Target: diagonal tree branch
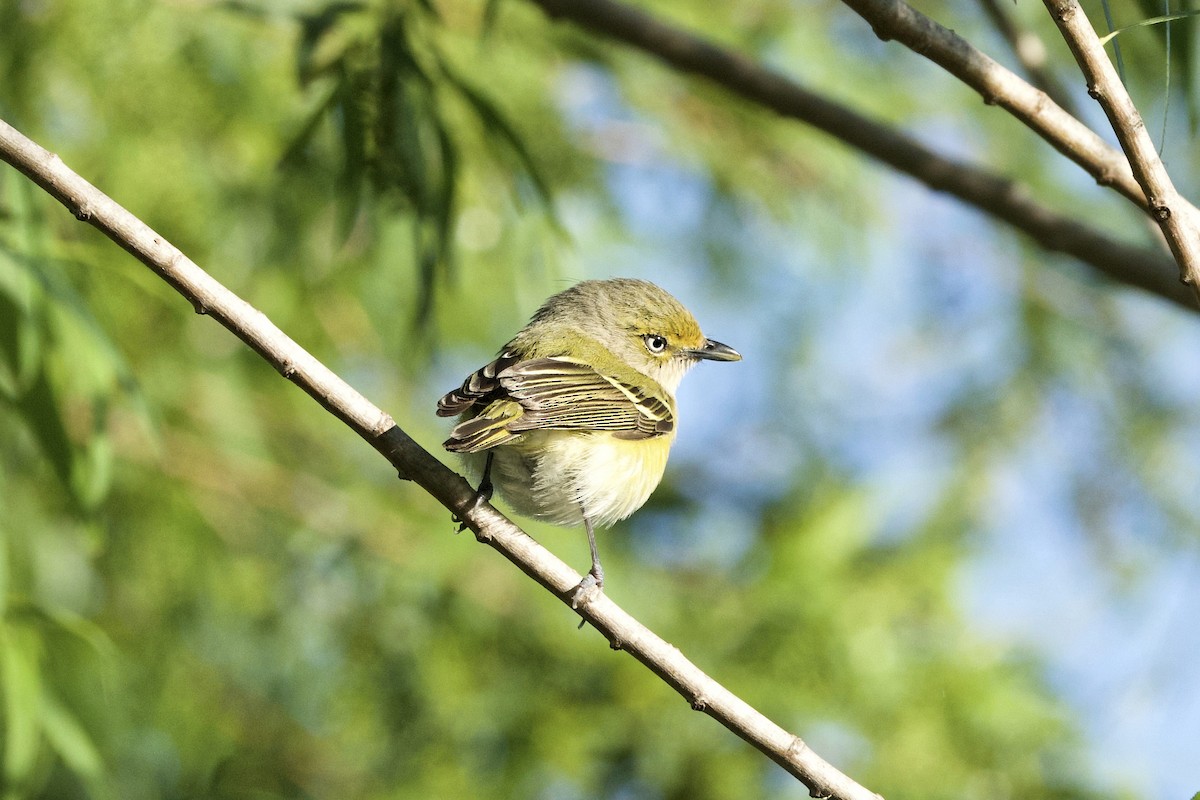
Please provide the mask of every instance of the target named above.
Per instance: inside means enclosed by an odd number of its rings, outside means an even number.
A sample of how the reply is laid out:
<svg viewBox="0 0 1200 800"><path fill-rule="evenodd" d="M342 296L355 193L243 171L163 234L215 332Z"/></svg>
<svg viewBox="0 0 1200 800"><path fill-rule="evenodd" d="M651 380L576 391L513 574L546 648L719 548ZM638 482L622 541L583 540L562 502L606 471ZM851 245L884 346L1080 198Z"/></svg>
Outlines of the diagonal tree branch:
<svg viewBox="0 0 1200 800"><path fill-rule="evenodd" d="M973 46L964 39L900 0L842 0L869 23L879 39L897 41L937 64L978 92L986 103L997 105L1008 111L1065 156L1087 171L1101 185L1111 186L1143 209L1148 209L1142 188L1134 178L1126 158L1089 128L1053 102L1046 93L1036 88Z"/></svg>
<svg viewBox="0 0 1200 800"><path fill-rule="evenodd" d="M1200 212L1177 192L1140 115L1077 0L1044 0L1046 7L1053 17L1087 80L1089 92L1103 108L1149 202L1150 214L1159 225L1179 266L1181 282L1191 286L1200 299Z"/></svg>
<svg viewBox="0 0 1200 800"><path fill-rule="evenodd" d="M0 119L0 160L6 161L66 206L78 219L90 223L164 279L193 304L197 312L214 318L387 458L403 478L412 480L469 525L478 540L490 545L568 606L582 577L488 504L476 505L472 488L400 429L394 421L277 328L266 316L228 290L152 229L68 168L57 155L45 150ZM697 710L703 711L768 756L807 786L812 796L845 800L879 800L879 796L866 789L818 756L797 736L784 730L709 676L600 592L583 602L577 611L609 640L611 648L628 652L683 696Z"/></svg>
<svg viewBox="0 0 1200 800"><path fill-rule="evenodd" d="M946 158L901 133L818 94L740 54L728 50L614 0L531 0L552 18L567 19L588 30L608 36L648 53L680 71L704 76L741 97L789 118L810 124L933 188L950 194L1012 225L1050 251L1066 253L1096 268L1114 280L1146 290L1194 310L1199 307L1191 293L1174 279L1175 265L1164 253L1120 242L1091 227L1042 206L1007 178L967 163ZM1118 152L1119 163L1105 167L1128 174L1128 165ZM1130 177L1130 191L1142 194Z"/></svg>
<svg viewBox="0 0 1200 800"><path fill-rule="evenodd" d="M1047 64L1047 50L1040 37L1030 31L1019 28L1002 5L1003 0L978 0L993 25L1005 40L1024 71L1035 86L1043 91L1064 111L1074 117L1079 116L1069 95Z"/></svg>

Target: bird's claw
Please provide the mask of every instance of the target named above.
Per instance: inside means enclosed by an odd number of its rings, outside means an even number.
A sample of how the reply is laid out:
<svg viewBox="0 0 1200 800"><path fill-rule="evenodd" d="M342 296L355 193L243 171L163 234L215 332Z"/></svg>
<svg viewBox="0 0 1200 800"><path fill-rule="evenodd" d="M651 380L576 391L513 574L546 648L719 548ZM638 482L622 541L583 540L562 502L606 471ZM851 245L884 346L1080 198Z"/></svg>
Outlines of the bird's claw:
<svg viewBox="0 0 1200 800"><path fill-rule="evenodd" d="M588 573L571 594L571 608L577 610L582 605L592 600L603 588L603 572L594 570Z"/></svg>
<svg viewBox="0 0 1200 800"><path fill-rule="evenodd" d="M489 503L494 493L494 486L490 480L485 479L476 491L469 507L465 513L461 516L457 514L452 514L452 523L458 525L456 533L461 533L469 527L468 523L465 519L466 514L475 511L483 505Z"/></svg>

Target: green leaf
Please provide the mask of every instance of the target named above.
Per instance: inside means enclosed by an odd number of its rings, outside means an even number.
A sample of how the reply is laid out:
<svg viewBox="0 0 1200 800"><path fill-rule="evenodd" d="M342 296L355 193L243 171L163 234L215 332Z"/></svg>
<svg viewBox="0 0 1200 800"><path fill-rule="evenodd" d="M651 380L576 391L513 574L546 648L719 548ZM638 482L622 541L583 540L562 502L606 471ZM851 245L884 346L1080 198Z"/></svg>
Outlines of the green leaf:
<svg viewBox="0 0 1200 800"><path fill-rule="evenodd" d="M296 134L284 149L283 155L279 158L279 166L286 168L296 167L305 162L304 152L312 142L321 125L333 111L339 100L340 85L335 83L313 111L305 120Z"/></svg>
<svg viewBox="0 0 1200 800"><path fill-rule="evenodd" d="M0 534L0 619L4 618L9 609L9 595L11 587L11 574L10 551L11 541L9 536ZM10 518L10 511L3 506L3 494L0 490L0 517ZM3 475L0 475L0 489L3 489Z"/></svg>
<svg viewBox="0 0 1200 800"><path fill-rule="evenodd" d="M335 2L312 14L299 14L297 18L301 26L301 36L298 49L297 68L301 86L328 71L332 65L317 56L324 40L335 31L337 25L345 15L362 11L366 8L361 2Z"/></svg>
<svg viewBox="0 0 1200 800"><path fill-rule="evenodd" d="M87 442L81 447L74 448L71 466L71 490L84 510L94 510L106 497L111 487L113 468L113 450L105 423L107 403L101 397L93 406L93 428Z"/></svg>
<svg viewBox="0 0 1200 800"><path fill-rule="evenodd" d="M0 396L13 400L23 392L35 378L42 357L45 336L42 323L34 310L39 300L34 280L18 255L8 248L0 246Z"/></svg>
<svg viewBox="0 0 1200 800"><path fill-rule="evenodd" d="M460 159L458 148L448 130L439 121L436 130L440 160L440 183L442 188L437 197L432 212L437 238L437 249L448 268L452 262L453 244L453 234L459 176Z"/></svg>
<svg viewBox="0 0 1200 800"><path fill-rule="evenodd" d="M45 371L40 371L33 385L21 396L15 405L31 428L43 452L48 459L62 483L68 488L72 487L73 450L68 433L62 422L67 412L62 408L59 396L48 379Z"/></svg>
<svg viewBox="0 0 1200 800"><path fill-rule="evenodd" d="M1200 15L1200 11L1190 11L1173 14L1162 15L1144 19L1116 29L1099 38L1100 44L1105 45L1119 35L1140 28L1160 25L1174 21Z"/></svg>
<svg viewBox="0 0 1200 800"><path fill-rule="evenodd" d="M1200 11L1190 9L1177 13L1163 13L1171 7L1162 0L1140 0L1137 4L1145 18L1110 34L1106 39L1133 28L1147 27L1155 34L1153 38L1163 49L1166 62L1163 81L1164 91L1170 101L1170 84L1173 76L1179 78L1182 90L1179 94L1186 99L1191 124L1194 129L1200 116L1194 89L1195 85L1195 47L1192 26L1171 26L1170 22L1197 15Z"/></svg>
<svg viewBox="0 0 1200 800"><path fill-rule="evenodd" d="M103 760L97 747L78 720L51 694L47 692L42 696L41 723L47 742L72 771L89 783L96 784L103 776Z"/></svg>
<svg viewBox="0 0 1200 800"><path fill-rule="evenodd" d="M495 103L450 66L448 62L439 57L439 66L446 79L456 90L474 112L485 129L514 156L533 186L546 214L558 226L553 207L552 191L540 168L520 135Z"/></svg>
<svg viewBox="0 0 1200 800"><path fill-rule="evenodd" d="M341 205L338 221L339 236L344 240L348 237L361 210L363 185L367 170L367 110L370 106L370 89L363 74L345 67L337 89L336 116L340 126L343 162L339 185Z"/></svg>
<svg viewBox="0 0 1200 800"><path fill-rule="evenodd" d="M43 694L38 663L40 644L32 632L2 622L0 626L0 673L3 677L5 724L4 755L4 773L8 786L20 786L29 780L35 767L39 748L40 718L43 706Z"/></svg>

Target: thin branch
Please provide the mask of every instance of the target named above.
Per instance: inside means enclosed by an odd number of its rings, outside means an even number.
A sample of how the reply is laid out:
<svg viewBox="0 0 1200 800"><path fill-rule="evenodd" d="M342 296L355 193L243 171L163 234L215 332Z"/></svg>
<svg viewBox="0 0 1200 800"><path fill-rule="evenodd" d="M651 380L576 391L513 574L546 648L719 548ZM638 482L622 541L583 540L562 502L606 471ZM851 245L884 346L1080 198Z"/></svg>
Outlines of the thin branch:
<svg viewBox="0 0 1200 800"><path fill-rule="evenodd" d="M567 19L592 32L606 35L647 53L681 71L706 77L746 100L819 129L939 191L944 191L1010 224L1050 251L1066 253L1096 268L1114 280L1144 289L1195 311L1198 301L1173 278L1173 260L1156 250L1128 245L1037 203L1011 181L988 170L942 156L901 133L818 94L740 54L728 50L614 0L531 0L550 17ZM1128 165L1118 152L1119 165L1128 174ZM1141 192L1130 179L1133 191Z"/></svg>
<svg viewBox="0 0 1200 800"><path fill-rule="evenodd" d="M1101 185L1112 187L1143 209L1148 209L1143 191L1135 179L1124 156L1101 139L1096 133L1055 104L1046 93L1036 88L976 48L954 32L944 27L900 0L842 0L867 21L880 39L897 41L937 64L978 92L986 104L1003 107L1065 156L1087 171Z"/></svg>
<svg viewBox="0 0 1200 800"><path fill-rule="evenodd" d="M384 455L403 478L414 481L470 527L480 542L486 542L568 606L582 577L488 504L475 505L471 487L395 425L394 421L277 328L266 316L228 290L152 229L68 168L57 155L45 150L0 119L0 160L6 161L65 205L77 218L91 224L155 272L192 303L198 313L210 315ZM880 800L878 796L847 777L811 750L799 737L784 730L700 670L677 650L643 626L601 592L583 602L577 612L608 639L612 648L628 652L688 700L694 709L703 711L768 756L807 786L812 796L848 800Z"/></svg>
<svg viewBox="0 0 1200 800"><path fill-rule="evenodd" d="M1059 107L1072 116L1078 118L1078 113L1070 96L1058 79L1048 67L1047 50L1041 38L1031 31L1020 29L1002 5L1002 0L978 0L995 28L1005 40L1032 83L1047 94Z"/></svg>
<svg viewBox="0 0 1200 800"><path fill-rule="evenodd" d="M1149 202L1150 213L1159 225L1178 264L1182 283L1189 284L1200 299L1200 212L1177 192L1156 150L1152 139L1138 111L1103 48L1088 18L1076 0L1043 0L1087 79L1089 93L1098 101L1108 117L1115 133Z"/></svg>

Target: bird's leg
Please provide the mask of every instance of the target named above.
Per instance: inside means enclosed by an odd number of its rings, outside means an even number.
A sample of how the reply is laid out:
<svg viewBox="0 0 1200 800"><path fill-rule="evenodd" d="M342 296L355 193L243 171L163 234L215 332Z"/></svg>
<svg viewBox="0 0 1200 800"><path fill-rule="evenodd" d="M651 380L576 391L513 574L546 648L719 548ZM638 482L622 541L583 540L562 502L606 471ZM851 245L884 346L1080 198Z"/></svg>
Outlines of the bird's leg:
<svg viewBox="0 0 1200 800"><path fill-rule="evenodd" d="M572 596L572 608L576 608L593 589L600 590L603 586L604 573L600 562L591 520L585 514L584 522L591 554L591 567L588 573L576 588Z"/></svg>
<svg viewBox="0 0 1200 800"><path fill-rule="evenodd" d="M587 577L592 579L597 588L603 588L604 572L599 557L595 537L591 520L585 517L585 529L587 534L591 558L591 567Z"/></svg>
<svg viewBox="0 0 1200 800"><path fill-rule="evenodd" d="M488 450L487 455L481 479L476 494L475 507L490 501L494 491L494 486L490 476L492 466L495 453L494 450Z"/></svg>
<svg viewBox="0 0 1200 800"><path fill-rule="evenodd" d="M482 476L471 506L472 510L489 501L492 497L494 490L494 485L490 476L495 451L488 450ZM467 528L467 523L455 514L451 521L459 524L458 532L460 533Z"/></svg>

